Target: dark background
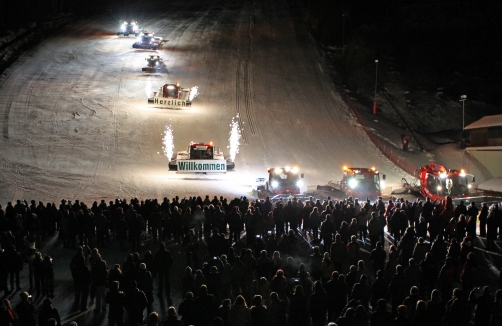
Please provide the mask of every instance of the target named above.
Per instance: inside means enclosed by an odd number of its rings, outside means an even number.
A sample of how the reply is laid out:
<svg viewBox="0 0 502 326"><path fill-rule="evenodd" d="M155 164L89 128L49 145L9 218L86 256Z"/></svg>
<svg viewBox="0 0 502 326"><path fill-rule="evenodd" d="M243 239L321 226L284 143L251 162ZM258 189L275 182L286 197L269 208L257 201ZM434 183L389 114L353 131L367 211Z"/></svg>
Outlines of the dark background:
<svg viewBox="0 0 502 326"><path fill-rule="evenodd" d="M350 89L364 88L365 78L355 76L357 70L365 70L364 65L369 66L374 77L374 59L400 72L406 81L414 86L425 90L434 91L441 87L445 95L456 98L463 94L469 94L469 99L485 102L500 107L502 100L501 76L502 70L502 4L489 1L437 1L432 0L412 1L383 0L379 1L351 0L334 1L326 0L304 0L309 13L307 20L316 39L325 44L342 45L343 31L343 14L345 14L345 59L338 68L344 71L345 81Z"/></svg>

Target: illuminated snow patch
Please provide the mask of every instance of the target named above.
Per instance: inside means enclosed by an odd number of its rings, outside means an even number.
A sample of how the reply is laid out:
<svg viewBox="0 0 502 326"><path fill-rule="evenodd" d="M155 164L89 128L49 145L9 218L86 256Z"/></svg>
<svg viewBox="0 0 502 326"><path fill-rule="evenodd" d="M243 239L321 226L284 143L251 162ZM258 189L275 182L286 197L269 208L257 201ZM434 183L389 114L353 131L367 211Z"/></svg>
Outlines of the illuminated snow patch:
<svg viewBox="0 0 502 326"><path fill-rule="evenodd" d="M163 147L164 155L170 160L172 159L174 151L174 146L172 129L171 126L166 126L163 137Z"/></svg>
<svg viewBox="0 0 502 326"><path fill-rule="evenodd" d="M241 133L239 126L238 121L236 118L232 118L232 121L230 125L231 128L229 141L230 143L229 147L230 157L232 161L234 161L236 156L239 152Z"/></svg>

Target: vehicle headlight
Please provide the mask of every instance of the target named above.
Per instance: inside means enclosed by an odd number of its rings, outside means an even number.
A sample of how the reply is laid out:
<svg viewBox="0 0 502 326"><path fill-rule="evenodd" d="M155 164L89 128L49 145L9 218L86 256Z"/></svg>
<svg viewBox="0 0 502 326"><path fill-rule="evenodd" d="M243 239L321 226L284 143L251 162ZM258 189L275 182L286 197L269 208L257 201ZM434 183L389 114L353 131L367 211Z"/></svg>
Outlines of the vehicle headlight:
<svg viewBox="0 0 502 326"><path fill-rule="evenodd" d="M302 180L298 180L296 184L298 187L302 187L303 185L303 181Z"/></svg>
<svg viewBox="0 0 502 326"><path fill-rule="evenodd" d="M437 191L439 191L443 188L441 186L437 186Z"/></svg>
<svg viewBox="0 0 502 326"><path fill-rule="evenodd" d="M357 181L354 179L350 179L348 183L349 187L352 189L353 189L357 187Z"/></svg>
<svg viewBox="0 0 502 326"><path fill-rule="evenodd" d="M380 181L380 186L382 189L386 188L386 186L385 181Z"/></svg>
<svg viewBox="0 0 502 326"><path fill-rule="evenodd" d="M279 185L278 181L275 181L275 180L271 182L272 187L274 187L274 188L278 186Z"/></svg>

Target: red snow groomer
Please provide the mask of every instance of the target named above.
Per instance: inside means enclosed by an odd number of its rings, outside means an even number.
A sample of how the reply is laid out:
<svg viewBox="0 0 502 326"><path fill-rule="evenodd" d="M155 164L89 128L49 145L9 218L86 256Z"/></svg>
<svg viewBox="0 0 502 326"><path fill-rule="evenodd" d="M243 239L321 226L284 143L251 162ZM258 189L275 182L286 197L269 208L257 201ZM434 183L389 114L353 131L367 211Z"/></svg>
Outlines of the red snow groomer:
<svg viewBox="0 0 502 326"><path fill-rule="evenodd" d="M475 177L471 174L467 174L464 169L458 170L447 169L445 166L435 162L432 162L427 165L420 168L416 171L420 184L420 193L425 197L430 197L432 201L445 199L445 196L449 196L453 199L469 196L472 185L475 181Z"/></svg>
<svg viewBox="0 0 502 326"><path fill-rule="evenodd" d="M340 183L340 190L344 192L348 196L355 198L364 199L368 198L375 199L382 196L382 191L385 187L386 174L382 174L374 167L369 168L349 167L343 166L343 177ZM380 178L381 175L382 181Z"/></svg>
<svg viewBox="0 0 502 326"><path fill-rule="evenodd" d="M288 166L284 168L269 168L268 171L269 178L266 184L266 190L272 194L300 194L300 189L303 184L304 173L300 172L298 167L291 168Z"/></svg>

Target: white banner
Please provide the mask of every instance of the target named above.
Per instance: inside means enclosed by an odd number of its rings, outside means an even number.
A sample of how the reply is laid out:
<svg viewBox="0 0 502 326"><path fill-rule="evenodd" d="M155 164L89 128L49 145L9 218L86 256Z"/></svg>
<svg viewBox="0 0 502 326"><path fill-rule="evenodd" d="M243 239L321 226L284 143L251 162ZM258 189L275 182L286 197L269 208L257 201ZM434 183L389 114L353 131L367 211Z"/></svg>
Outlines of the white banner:
<svg viewBox="0 0 502 326"><path fill-rule="evenodd" d="M162 106L166 107L173 106L190 107L191 106L191 102L184 100L180 99L164 98L153 97L155 98L150 98L148 101L149 104L153 104L157 106Z"/></svg>
<svg viewBox="0 0 502 326"><path fill-rule="evenodd" d="M227 173L227 164L225 160L177 160L177 172L180 173L211 172L212 173Z"/></svg>

